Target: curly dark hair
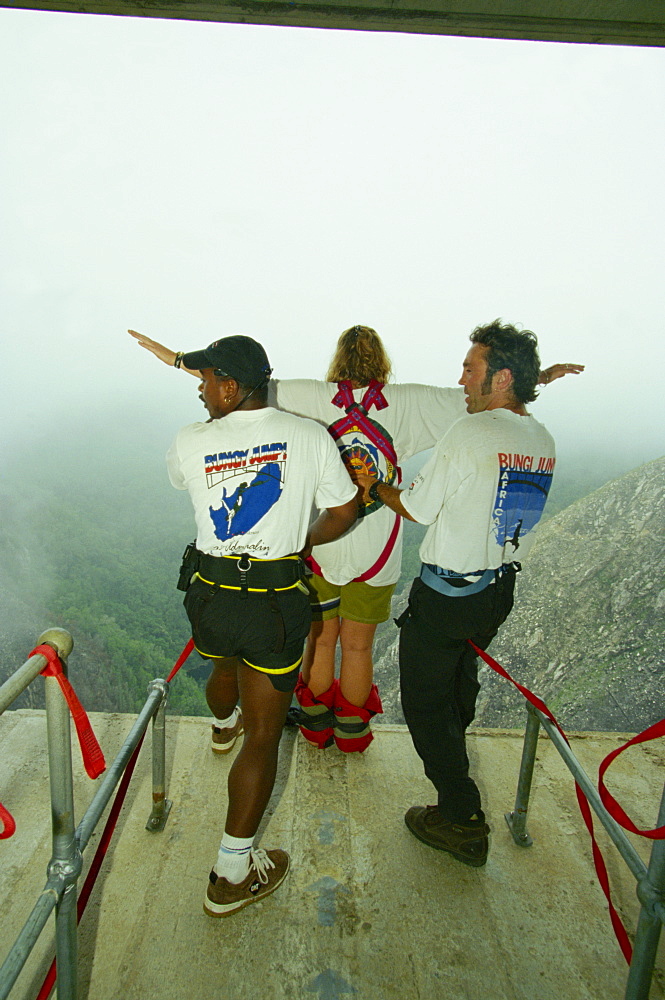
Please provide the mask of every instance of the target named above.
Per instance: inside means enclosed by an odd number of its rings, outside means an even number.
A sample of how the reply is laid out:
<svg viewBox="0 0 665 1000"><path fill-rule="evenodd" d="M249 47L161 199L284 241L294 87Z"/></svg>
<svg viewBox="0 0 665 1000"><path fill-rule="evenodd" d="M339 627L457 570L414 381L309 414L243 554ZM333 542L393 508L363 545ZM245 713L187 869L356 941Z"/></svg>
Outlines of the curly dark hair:
<svg viewBox="0 0 665 1000"><path fill-rule="evenodd" d="M519 330L509 324L502 324L502 320L498 319L489 324L477 327L470 336L472 343L487 346L487 376L483 389L488 391L494 374L502 369L509 369L514 377L511 389L513 395L518 402L523 404L534 401L538 395L536 388L540 375L540 360L538 352L536 335L531 330Z"/></svg>

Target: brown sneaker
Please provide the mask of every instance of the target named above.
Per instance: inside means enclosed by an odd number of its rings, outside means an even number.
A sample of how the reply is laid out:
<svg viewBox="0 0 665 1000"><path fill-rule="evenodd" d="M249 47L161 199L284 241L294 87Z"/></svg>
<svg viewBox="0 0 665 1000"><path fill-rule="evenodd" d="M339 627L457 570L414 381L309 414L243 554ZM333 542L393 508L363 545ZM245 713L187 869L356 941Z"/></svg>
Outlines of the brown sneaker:
<svg viewBox="0 0 665 1000"><path fill-rule="evenodd" d="M273 892L284 881L290 866L289 854L279 849L268 851L257 849L251 851L251 863L248 875L239 885L231 883L211 870L204 906L204 911L211 917L225 917Z"/></svg>
<svg viewBox="0 0 665 1000"><path fill-rule="evenodd" d="M214 724L212 726L212 752L219 754L227 754L233 750L235 743L238 738L244 731L242 715L240 712L235 724L231 727L223 729Z"/></svg>
<svg viewBox="0 0 665 1000"><path fill-rule="evenodd" d="M464 863L474 867L481 867L486 863L488 852L488 836L491 828L486 824L483 812L478 810L478 820L470 820L463 824L450 821L441 816L436 806L411 807L405 815L405 822L410 831L422 842L436 849L445 851Z"/></svg>

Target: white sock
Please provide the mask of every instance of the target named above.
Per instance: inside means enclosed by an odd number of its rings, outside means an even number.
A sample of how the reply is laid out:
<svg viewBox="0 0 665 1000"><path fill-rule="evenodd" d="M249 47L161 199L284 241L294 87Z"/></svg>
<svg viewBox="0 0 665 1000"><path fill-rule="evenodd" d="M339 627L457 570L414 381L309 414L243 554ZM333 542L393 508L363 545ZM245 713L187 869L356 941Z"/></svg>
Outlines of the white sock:
<svg viewBox="0 0 665 1000"><path fill-rule="evenodd" d="M254 838L237 838L229 835L225 832L221 841L217 860L214 866L215 872L220 876L235 884L242 882L248 875L250 864L250 852Z"/></svg>
<svg viewBox="0 0 665 1000"><path fill-rule="evenodd" d="M228 718L224 719L219 719L214 716L215 724L220 728L232 728L235 724L237 720L239 714L239 710L237 706L236 707Z"/></svg>

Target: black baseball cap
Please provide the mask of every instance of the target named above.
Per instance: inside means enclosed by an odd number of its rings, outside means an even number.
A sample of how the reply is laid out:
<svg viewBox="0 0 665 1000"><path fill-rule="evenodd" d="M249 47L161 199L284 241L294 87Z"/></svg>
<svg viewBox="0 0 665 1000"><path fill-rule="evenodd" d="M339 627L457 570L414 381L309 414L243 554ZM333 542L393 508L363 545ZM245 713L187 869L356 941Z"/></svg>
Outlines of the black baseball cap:
<svg viewBox="0 0 665 1000"><path fill-rule="evenodd" d="M197 370L212 368L233 378L241 385L252 386L268 382L272 372L267 355L261 344L249 337L241 335L234 335L215 341L204 349L184 354L182 364L189 369Z"/></svg>

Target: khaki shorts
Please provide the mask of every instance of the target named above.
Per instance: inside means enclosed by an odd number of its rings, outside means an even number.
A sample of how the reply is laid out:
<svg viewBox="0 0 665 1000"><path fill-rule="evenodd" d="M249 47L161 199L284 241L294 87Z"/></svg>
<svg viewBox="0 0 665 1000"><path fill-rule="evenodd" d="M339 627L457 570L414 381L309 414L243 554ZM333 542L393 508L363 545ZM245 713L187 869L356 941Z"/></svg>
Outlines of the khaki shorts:
<svg viewBox="0 0 665 1000"><path fill-rule="evenodd" d="M396 584L384 586L373 586L363 581L353 581L344 585L334 585L317 575L313 574L306 579L309 588L313 621L326 621L338 617L366 624L378 624L385 621L390 617L391 607L391 600Z"/></svg>

